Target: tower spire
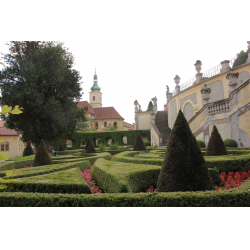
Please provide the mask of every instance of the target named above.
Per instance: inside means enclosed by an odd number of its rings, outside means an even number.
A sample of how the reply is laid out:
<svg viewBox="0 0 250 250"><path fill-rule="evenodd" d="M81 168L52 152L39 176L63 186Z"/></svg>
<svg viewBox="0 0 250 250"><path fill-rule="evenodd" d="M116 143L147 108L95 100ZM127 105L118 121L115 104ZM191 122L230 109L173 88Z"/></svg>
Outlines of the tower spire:
<svg viewBox="0 0 250 250"><path fill-rule="evenodd" d="M98 85L98 80L96 72L96 67L95 69L95 73L93 79L93 86L91 87L91 91L100 91L101 89Z"/></svg>

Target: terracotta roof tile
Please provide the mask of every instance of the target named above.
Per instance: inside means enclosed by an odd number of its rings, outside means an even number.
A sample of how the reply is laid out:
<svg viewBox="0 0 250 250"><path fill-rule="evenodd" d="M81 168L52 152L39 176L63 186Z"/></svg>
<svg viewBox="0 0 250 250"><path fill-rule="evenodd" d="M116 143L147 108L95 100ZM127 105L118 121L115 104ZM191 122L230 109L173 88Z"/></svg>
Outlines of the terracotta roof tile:
<svg viewBox="0 0 250 250"><path fill-rule="evenodd" d="M9 136L14 135L18 136L19 135L17 131L10 129L8 129L4 127L0 127L0 136Z"/></svg>
<svg viewBox="0 0 250 250"><path fill-rule="evenodd" d="M116 111L114 107L103 107L101 108L93 108L94 111L96 115L95 120L110 119L123 119L124 121L124 118Z"/></svg>
<svg viewBox="0 0 250 250"><path fill-rule="evenodd" d="M89 101L80 101L82 102L78 102L77 106L83 108L86 106L88 107L88 109L87 113L95 114L95 113L92 106L87 102Z"/></svg>

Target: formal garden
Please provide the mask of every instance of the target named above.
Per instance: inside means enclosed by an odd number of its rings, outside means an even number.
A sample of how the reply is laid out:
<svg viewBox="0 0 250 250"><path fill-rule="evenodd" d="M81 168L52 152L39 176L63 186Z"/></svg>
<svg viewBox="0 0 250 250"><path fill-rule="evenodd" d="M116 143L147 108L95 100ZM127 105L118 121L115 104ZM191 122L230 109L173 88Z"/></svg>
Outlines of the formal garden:
<svg viewBox="0 0 250 250"><path fill-rule="evenodd" d="M143 142L139 131L133 131L137 136L133 145L123 146L113 142L109 147L104 143L95 148L91 139L87 140L86 149L78 149L64 150L63 143L59 143L55 157L49 154L44 142L42 140L35 155L29 143L24 152L24 156L11 158L0 165L0 181L4 187L0 195L0 206L59 206L122 207L141 207L168 206L172 207L183 206L249 206L250 184L250 148L237 148L232 139L223 142L215 125L206 149L204 143L195 139L181 111L180 111L166 149L161 149Z"/></svg>
<svg viewBox="0 0 250 250"><path fill-rule="evenodd" d="M4 160L0 165L0 207L30 207L35 206L52 207L57 206L68 207L167 207L190 206L212 207L231 206L250 206L250 148L238 148L236 142L230 139L223 141L216 127L214 125L207 147L203 141L197 141L190 129L186 119L180 109L173 128L166 148L159 148L151 145L151 137L150 130L106 131L98 131L86 130L88 126L87 108L77 108L77 102L82 98L81 78L80 73L73 68L74 56L64 47L63 43L39 41L18 41L9 43L10 52L3 57L6 65L1 72L0 80L2 94L0 98L2 107L1 118L5 121L4 127L18 131L22 136L22 141L27 143L22 156L14 157L8 159L3 155L7 152L0 152L0 159ZM35 153L31 145L35 147Z"/></svg>

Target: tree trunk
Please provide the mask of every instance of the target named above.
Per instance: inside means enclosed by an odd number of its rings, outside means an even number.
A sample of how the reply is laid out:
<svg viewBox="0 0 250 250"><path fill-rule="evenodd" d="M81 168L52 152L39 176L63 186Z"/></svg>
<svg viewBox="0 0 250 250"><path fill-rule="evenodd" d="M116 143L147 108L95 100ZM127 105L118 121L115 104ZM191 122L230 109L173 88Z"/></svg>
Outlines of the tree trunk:
<svg viewBox="0 0 250 250"><path fill-rule="evenodd" d="M49 153L49 149L50 151L52 141L48 139L46 141L45 139L45 144L47 148L47 149Z"/></svg>

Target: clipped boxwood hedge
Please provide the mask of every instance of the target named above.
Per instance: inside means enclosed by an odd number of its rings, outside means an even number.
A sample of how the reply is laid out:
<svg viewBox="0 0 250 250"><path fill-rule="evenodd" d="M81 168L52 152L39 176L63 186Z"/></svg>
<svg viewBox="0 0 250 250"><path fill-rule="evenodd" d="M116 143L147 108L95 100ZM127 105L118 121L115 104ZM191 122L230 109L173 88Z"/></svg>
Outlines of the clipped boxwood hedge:
<svg viewBox="0 0 250 250"><path fill-rule="evenodd" d="M91 194L91 190L89 186L82 177L79 168L73 168L58 172L47 174L39 175L31 177L27 177L19 179L13 180L9 180L8 187L3 191L12 192L22 192L55 193L80 193Z"/></svg>
<svg viewBox="0 0 250 250"><path fill-rule="evenodd" d="M201 141L202 140L197 140L197 144L201 147L199 148L206 148L205 142Z"/></svg>
<svg viewBox="0 0 250 250"><path fill-rule="evenodd" d="M95 180L98 186L103 190L109 193L134 192L132 193L140 192L144 192L152 186L156 189L158 179L160 172L161 166L150 165L140 164L132 164L119 162L115 162L109 161L102 159L98 159L95 163L91 172L91 175ZM217 169L208 169L211 179L214 185L219 185L221 181L220 175Z"/></svg>
<svg viewBox="0 0 250 250"><path fill-rule="evenodd" d="M86 161L68 163L48 165L39 167L31 168L19 169L15 170L13 175L8 178L10 179L14 179L18 178L29 177L39 175L47 174L60 171L78 167L82 171L86 170L85 169L90 167L90 163L87 159ZM1 171L0 173L0 177L6 178L6 174L7 170L5 171Z"/></svg>
<svg viewBox="0 0 250 250"><path fill-rule="evenodd" d="M122 130L120 131L108 131L88 132L81 132L79 131L73 134L72 138L59 138L56 140L52 141L52 147L53 145L56 149L60 146L59 145L61 141L65 149L66 147L66 140L71 140L72 142L72 149L79 149L81 148L81 144L83 140L87 141L90 140L94 143L96 139L98 139L103 143L107 142L108 137L109 139L113 138L113 143L119 143L117 144L122 146L124 144L123 141L123 136L127 136L127 144L130 145L134 145L137 134L140 133L141 135L145 135L148 137L148 141L152 140L151 139L150 130L130 130L124 131L126 130Z"/></svg>
<svg viewBox="0 0 250 250"><path fill-rule="evenodd" d="M238 145L237 142L235 140L231 139L227 139L223 141L225 142L224 143L226 147L236 147L237 149Z"/></svg>
<svg viewBox="0 0 250 250"><path fill-rule="evenodd" d="M7 170L12 170L12 166L15 170L16 169L26 166L29 166L33 164L34 160L35 159L31 159L27 160L23 160L12 162L7 162L7 161L5 162L0 165L0 171Z"/></svg>
<svg viewBox="0 0 250 250"><path fill-rule="evenodd" d="M13 193L7 192L0 193L0 207L37 207L35 206L44 207L250 207L250 179L236 189L209 191L187 192L150 193L140 193L96 194L59 194L31 193L17 192Z"/></svg>

